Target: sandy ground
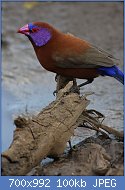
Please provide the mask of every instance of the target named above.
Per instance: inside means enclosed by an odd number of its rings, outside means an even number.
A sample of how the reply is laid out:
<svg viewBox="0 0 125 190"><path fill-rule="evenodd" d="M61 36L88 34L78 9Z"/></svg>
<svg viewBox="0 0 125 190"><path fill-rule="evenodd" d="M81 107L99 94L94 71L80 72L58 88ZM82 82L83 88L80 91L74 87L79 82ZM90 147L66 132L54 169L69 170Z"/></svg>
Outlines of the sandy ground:
<svg viewBox="0 0 125 190"><path fill-rule="evenodd" d="M2 22L3 34L2 38L3 42L2 76L2 101L3 105L2 122L2 149L5 150L9 145L12 139L13 131L14 127L13 122L13 118L19 114L27 112L31 114L36 113L55 99L52 94L55 89L56 84L54 80L55 74L45 71L40 65L35 55L33 48L27 38L16 33L17 29L26 24L35 21L41 21L48 22L64 32L69 32L87 40L97 46L108 51L122 61L119 66L123 71L123 3L107 2L96 2L92 3L78 2L64 2L66 3L58 2L36 2L32 3L20 2L3 2ZM101 77L96 79L93 83L82 89L82 93L87 92L92 92L96 93L88 98L92 101L89 108L93 108L103 113L106 117L105 124L109 125L120 130L123 130L123 85L116 81L115 79L107 77ZM76 133L73 143L74 143L92 134L90 130L79 129Z"/></svg>

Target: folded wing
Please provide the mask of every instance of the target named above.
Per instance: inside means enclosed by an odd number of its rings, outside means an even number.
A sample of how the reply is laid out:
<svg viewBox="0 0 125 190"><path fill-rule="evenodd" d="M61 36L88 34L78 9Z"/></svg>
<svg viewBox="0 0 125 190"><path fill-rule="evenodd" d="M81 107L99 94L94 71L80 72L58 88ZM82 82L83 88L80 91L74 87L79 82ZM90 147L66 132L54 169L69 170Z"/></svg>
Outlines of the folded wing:
<svg viewBox="0 0 125 190"><path fill-rule="evenodd" d="M112 67L113 65L117 65L119 62L120 61L107 52L90 44L90 47L85 50L85 47L82 52L82 48L80 44L80 48L79 46L80 52L78 49L78 45L76 51L75 50L75 45L74 48L71 47L67 48L69 47L64 48L63 52L58 52L58 51L54 54L53 58L57 66L61 68L98 68L101 66L108 67Z"/></svg>

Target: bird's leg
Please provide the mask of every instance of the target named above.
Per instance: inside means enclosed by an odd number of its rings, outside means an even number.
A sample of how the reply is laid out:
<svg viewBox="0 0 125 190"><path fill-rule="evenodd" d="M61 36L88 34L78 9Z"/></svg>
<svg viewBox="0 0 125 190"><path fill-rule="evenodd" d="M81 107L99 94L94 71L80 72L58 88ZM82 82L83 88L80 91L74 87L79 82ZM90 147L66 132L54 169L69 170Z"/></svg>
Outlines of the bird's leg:
<svg viewBox="0 0 125 190"><path fill-rule="evenodd" d="M72 92L80 94L80 87L84 86L93 82L94 79L92 78L93 79L89 79L85 82L79 85L76 85L76 81L74 82L73 80L73 85L71 89L70 88L70 92Z"/></svg>
<svg viewBox="0 0 125 190"><path fill-rule="evenodd" d="M91 79L89 79L85 82L77 86L79 87L79 88L88 84L92 83L94 80L92 77Z"/></svg>
<svg viewBox="0 0 125 190"><path fill-rule="evenodd" d="M56 89L53 93L54 97L58 92L58 91L66 86L69 82L69 81L73 81L73 85L75 85L75 79L71 78L73 77L68 77L62 76L58 74L56 74L55 79L55 80L57 83Z"/></svg>
<svg viewBox="0 0 125 190"><path fill-rule="evenodd" d="M74 78L71 80L73 81L73 85L69 91L68 94L69 92L76 93L80 94L80 90L79 92L80 89L77 85L76 79Z"/></svg>

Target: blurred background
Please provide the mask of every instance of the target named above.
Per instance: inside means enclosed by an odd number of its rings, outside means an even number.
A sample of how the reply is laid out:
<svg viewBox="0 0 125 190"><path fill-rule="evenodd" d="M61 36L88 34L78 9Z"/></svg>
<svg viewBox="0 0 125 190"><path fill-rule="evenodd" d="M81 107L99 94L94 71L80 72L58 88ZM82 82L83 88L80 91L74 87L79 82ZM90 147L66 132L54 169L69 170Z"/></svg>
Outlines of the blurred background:
<svg viewBox="0 0 125 190"><path fill-rule="evenodd" d="M64 32L69 32L92 43L93 44L109 52L121 61L119 67L123 70L123 2L3 2L2 5L2 151L8 148L12 140L13 134L15 127L13 123L14 118L19 115L25 113L30 115L35 114L55 99L53 92L56 87L56 83L54 79L55 74L47 71L42 68L37 59L31 44L27 37L16 33L19 28L28 23L38 21L48 22L59 29ZM88 108L93 108L102 113L106 116L104 123L119 130L123 130L123 85L114 79L107 77L99 77L91 84L81 89L82 94L89 92L93 92L95 93L87 98L91 100L91 102ZM73 144L83 139L88 136L93 134L93 130L83 129L76 129L75 136L73 139ZM79 83L84 81L78 80Z"/></svg>

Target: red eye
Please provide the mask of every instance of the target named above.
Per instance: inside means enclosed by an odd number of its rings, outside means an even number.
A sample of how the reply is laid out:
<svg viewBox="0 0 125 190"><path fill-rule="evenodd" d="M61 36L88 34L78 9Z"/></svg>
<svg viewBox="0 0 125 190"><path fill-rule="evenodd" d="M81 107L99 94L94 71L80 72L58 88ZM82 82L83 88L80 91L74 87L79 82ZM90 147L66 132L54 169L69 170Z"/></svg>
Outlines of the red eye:
<svg viewBox="0 0 125 190"><path fill-rule="evenodd" d="M37 28L34 28L33 27L32 32L36 32L40 29Z"/></svg>

